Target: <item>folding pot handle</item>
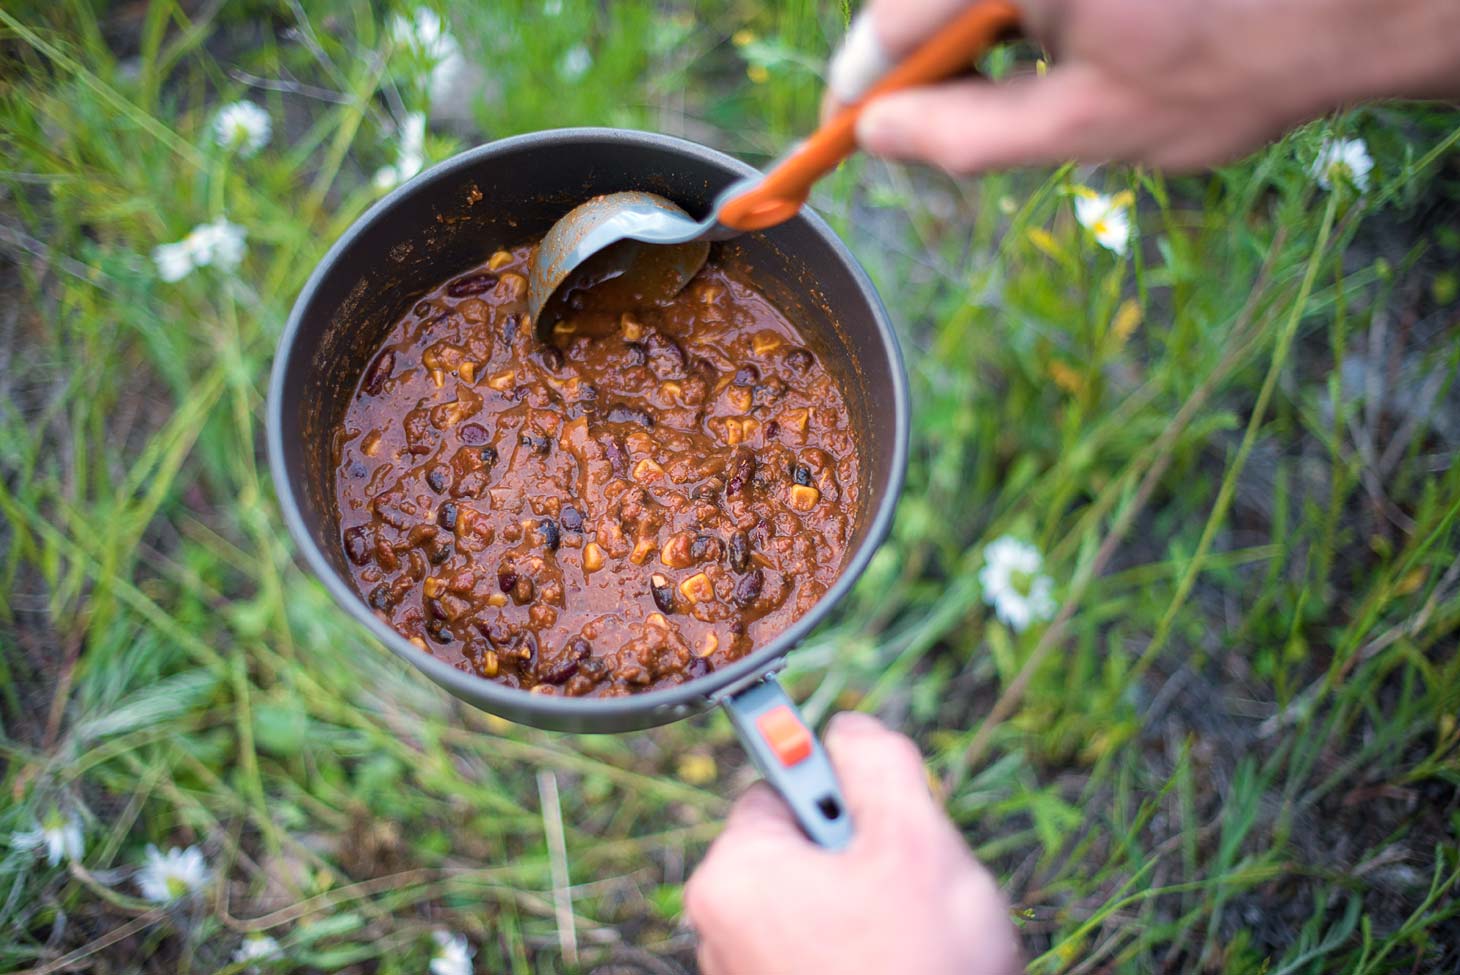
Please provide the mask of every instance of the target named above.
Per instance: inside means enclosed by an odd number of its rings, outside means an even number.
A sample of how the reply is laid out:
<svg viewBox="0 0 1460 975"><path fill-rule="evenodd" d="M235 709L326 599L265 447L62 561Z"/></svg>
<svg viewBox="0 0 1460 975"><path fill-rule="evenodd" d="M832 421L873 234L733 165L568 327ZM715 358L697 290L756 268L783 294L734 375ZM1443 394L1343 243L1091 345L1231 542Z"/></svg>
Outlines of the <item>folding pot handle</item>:
<svg viewBox="0 0 1460 975"><path fill-rule="evenodd" d="M806 835L821 847L833 851L845 848L852 839L853 827L842 792L826 753L774 676L768 677L726 698L722 702L742 742L763 777L786 801Z"/></svg>

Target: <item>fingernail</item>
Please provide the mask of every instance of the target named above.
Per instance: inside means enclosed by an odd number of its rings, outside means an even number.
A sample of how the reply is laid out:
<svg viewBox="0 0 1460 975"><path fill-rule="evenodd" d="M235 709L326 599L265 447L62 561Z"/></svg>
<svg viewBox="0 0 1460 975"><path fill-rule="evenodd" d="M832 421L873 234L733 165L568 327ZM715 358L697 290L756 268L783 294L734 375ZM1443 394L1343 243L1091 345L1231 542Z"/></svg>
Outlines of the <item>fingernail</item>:
<svg viewBox="0 0 1460 975"><path fill-rule="evenodd" d="M876 100L866 106L857 121L856 136L859 145L866 151L876 155L891 156L899 155L901 139L900 128L896 115L888 110L888 106L881 100Z"/></svg>
<svg viewBox="0 0 1460 975"><path fill-rule="evenodd" d="M874 716L859 711L844 711L838 713L831 718L828 724L828 735L834 734L879 732L886 730L885 725Z"/></svg>

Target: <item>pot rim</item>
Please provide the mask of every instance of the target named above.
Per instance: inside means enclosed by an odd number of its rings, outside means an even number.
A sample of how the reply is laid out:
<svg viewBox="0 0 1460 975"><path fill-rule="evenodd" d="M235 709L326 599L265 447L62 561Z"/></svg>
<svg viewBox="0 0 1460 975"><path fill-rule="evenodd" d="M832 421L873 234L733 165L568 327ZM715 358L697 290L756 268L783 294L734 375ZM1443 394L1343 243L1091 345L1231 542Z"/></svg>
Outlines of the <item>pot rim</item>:
<svg viewBox="0 0 1460 975"><path fill-rule="evenodd" d="M358 218L327 251L298 295L277 346L270 380L267 411L267 452L277 496L286 523L311 572L323 583L335 601L391 650L453 694L489 712L514 714L513 720L550 725L556 720L610 723L654 712L678 716L677 709L715 702L720 696L779 668L777 662L800 643L850 591L888 535L908 464L910 403L904 359L888 314L865 270L827 223L806 206L793 220L805 221L849 270L876 323L891 375L891 406L895 413L891 468L883 494L861 544L850 554L837 578L808 612L766 645L727 667L676 686L615 698L534 695L458 669L430 653L424 653L369 611L363 600L324 555L307 526L286 471L283 438L284 379L304 317L320 285L342 255L362 233L426 187L457 175L492 157L534 147L561 147L575 142L618 143L659 150L723 166L748 176L758 173L753 167L724 153L684 139L640 130L599 127L577 127L538 131L485 143L438 163L383 197Z"/></svg>

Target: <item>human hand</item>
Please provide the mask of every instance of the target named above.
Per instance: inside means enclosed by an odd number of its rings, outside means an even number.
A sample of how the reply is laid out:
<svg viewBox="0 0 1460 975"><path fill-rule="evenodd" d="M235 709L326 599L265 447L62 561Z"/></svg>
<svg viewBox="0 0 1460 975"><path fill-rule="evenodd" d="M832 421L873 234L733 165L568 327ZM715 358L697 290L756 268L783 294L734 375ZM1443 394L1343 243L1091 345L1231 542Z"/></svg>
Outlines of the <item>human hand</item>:
<svg viewBox="0 0 1460 975"><path fill-rule="evenodd" d="M921 160L964 173L1026 165L1121 160L1177 169L1197 169L1241 156L1292 126L1349 102L1382 97L1449 97L1460 95L1460 3L1448 0L1041 0L1019 0L1025 31L1053 54L1053 65L1043 77L1024 76L999 85L965 80L888 95L869 102L857 126L858 141L866 151L886 157ZM829 108L860 98L877 60L897 61L970 4L971 0L870 0L831 66Z"/></svg>
<svg viewBox="0 0 1460 975"><path fill-rule="evenodd" d="M687 915L700 937L699 962L705 975L882 975L892 972L916 972L920 975L1011 975L1022 970L1016 936L1005 901L990 873L974 859L961 837L930 795L920 754L913 743L865 714L843 713L832 719L825 745L839 777L856 832L848 849L834 853L817 848L801 833L785 804L763 783L757 783L735 803L723 832L689 881L685 894Z"/></svg>

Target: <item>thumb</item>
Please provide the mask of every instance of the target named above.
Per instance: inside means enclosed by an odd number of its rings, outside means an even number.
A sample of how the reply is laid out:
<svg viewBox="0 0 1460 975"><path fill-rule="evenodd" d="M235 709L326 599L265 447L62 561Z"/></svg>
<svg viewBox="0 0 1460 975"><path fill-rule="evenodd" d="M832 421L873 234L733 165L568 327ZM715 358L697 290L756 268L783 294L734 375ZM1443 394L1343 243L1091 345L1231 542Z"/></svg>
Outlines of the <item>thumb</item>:
<svg viewBox="0 0 1460 975"><path fill-rule="evenodd" d="M1076 157L1091 162L1103 160L1089 158L1096 146L1109 146L1120 134L1111 132L1116 101L1102 98L1099 82L1078 66L1054 69L1045 77L1027 77L996 85L981 80L894 92L866 105L857 123L857 141L869 153L894 159L924 161L952 172L969 174L998 169L1059 163Z"/></svg>

